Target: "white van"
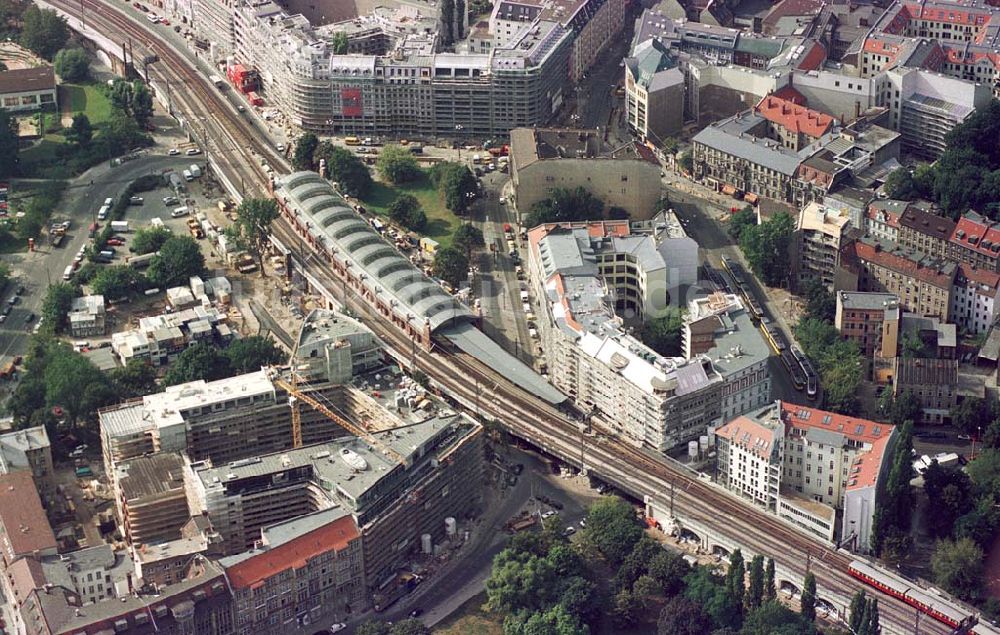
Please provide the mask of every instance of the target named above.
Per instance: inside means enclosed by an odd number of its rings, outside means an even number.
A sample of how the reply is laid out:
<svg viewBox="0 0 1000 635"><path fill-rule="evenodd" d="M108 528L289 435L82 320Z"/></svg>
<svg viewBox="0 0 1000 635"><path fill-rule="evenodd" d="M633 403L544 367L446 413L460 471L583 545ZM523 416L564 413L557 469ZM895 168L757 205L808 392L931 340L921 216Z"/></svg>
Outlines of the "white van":
<svg viewBox="0 0 1000 635"><path fill-rule="evenodd" d="M189 182L193 180L194 177L189 169L184 169L182 173L185 180Z"/></svg>
<svg viewBox="0 0 1000 635"><path fill-rule="evenodd" d="M171 218L178 218L183 216L188 215L189 211L188 207L182 207L174 209L171 213Z"/></svg>
<svg viewBox="0 0 1000 635"><path fill-rule="evenodd" d="M101 207L98 213L97 218L99 220L106 220L109 214L110 210L110 206L106 204Z"/></svg>
<svg viewBox="0 0 1000 635"><path fill-rule="evenodd" d="M63 276L63 280L67 281L71 279L74 271L73 265L70 265L65 268Z"/></svg>
<svg viewBox="0 0 1000 635"><path fill-rule="evenodd" d="M111 197L107 198L106 198L104 202L104 206L106 206L110 208L114 203L114 199Z"/></svg>

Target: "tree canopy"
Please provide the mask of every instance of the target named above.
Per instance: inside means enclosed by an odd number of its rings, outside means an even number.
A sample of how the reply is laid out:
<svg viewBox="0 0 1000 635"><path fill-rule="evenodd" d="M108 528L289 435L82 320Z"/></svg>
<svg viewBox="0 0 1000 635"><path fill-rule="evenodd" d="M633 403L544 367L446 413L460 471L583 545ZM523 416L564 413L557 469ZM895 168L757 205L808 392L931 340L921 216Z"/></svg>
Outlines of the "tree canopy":
<svg viewBox="0 0 1000 635"><path fill-rule="evenodd" d="M475 177L466 165L453 162L443 162L435 165L429 173L430 180L435 184L444 200L446 207L456 214L462 215L467 212L478 191L478 184Z"/></svg>
<svg viewBox="0 0 1000 635"><path fill-rule="evenodd" d="M73 299L80 295L80 290L78 286L67 282L58 282L48 287L40 312L44 325L55 333L62 333L68 327L68 313L71 308Z"/></svg>
<svg viewBox="0 0 1000 635"><path fill-rule="evenodd" d="M415 231L419 231L423 230L427 222L427 217L420 203L415 196L408 194L401 194L391 203L387 209L387 213L390 219L397 223L405 228Z"/></svg>
<svg viewBox="0 0 1000 635"><path fill-rule="evenodd" d="M163 244L173 235L171 231L165 227L155 226L140 228L132 237L131 248L139 255L151 253L158 251Z"/></svg>
<svg viewBox="0 0 1000 635"><path fill-rule="evenodd" d="M94 294L103 295L107 299L127 298L144 290L147 284L146 278L133 267L125 265L103 267L89 284Z"/></svg>
<svg viewBox="0 0 1000 635"><path fill-rule="evenodd" d="M170 386L202 379L206 381L212 381L224 378L232 375L230 360L221 349L211 345L202 343L198 343L185 349L169 367L162 380L163 386Z"/></svg>
<svg viewBox="0 0 1000 635"><path fill-rule="evenodd" d="M203 276L206 271L205 260L198 243L189 236L172 236L162 244L157 255L151 260L147 275L152 284L162 289L188 284L191 276Z"/></svg>
<svg viewBox="0 0 1000 635"><path fill-rule="evenodd" d="M974 602L980 599L983 591L984 575L984 557L982 549L971 539L963 538L956 541L948 540L939 541L931 558L931 566L936 582L949 592L961 599Z"/></svg>
<svg viewBox="0 0 1000 635"><path fill-rule="evenodd" d="M383 147L376 162L376 167L383 178L394 185L415 180L421 176L422 172L414 155L407 149L397 145L390 144Z"/></svg>
<svg viewBox="0 0 1000 635"><path fill-rule="evenodd" d="M22 18L23 22L20 40L21 44L46 59L51 60L56 53L64 46L69 37L69 31L66 21L53 10L39 8L37 5L31 4L24 12Z"/></svg>
<svg viewBox="0 0 1000 635"><path fill-rule="evenodd" d="M453 237L453 245L465 253L470 259L473 252L477 249L485 247L485 241L481 230L469 223L462 223L455 231Z"/></svg>
<svg viewBox="0 0 1000 635"><path fill-rule="evenodd" d="M89 145L92 140L94 132L93 126L85 113L79 113L73 116L72 122L70 128L63 134L68 142L72 143L81 148Z"/></svg>
<svg viewBox="0 0 1000 635"><path fill-rule="evenodd" d="M80 82L86 80L89 76L90 69L89 67L90 63L86 53L82 48L73 48L69 49L61 49L56 53L53 64L55 71L64 82Z"/></svg>
<svg viewBox="0 0 1000 635"><path fill-rule="evenodd" d="M0 178L8 179L15 175L19 161L19 138L16 119L6 109L0 109Z"/></svg>
<svg viewBox="0 0 1000 635"><path fill-rule="evenodd" d="M350 196L362 198L368 194L371 189L373 182L370 172L363 162L358 156L346 149L327 142L321 142L314 155L316 159L324 159L326 166L326 174L329 179L336 182L342 192Z"/></svg>
<svg viewBox="0 0 1000 635"><path fill-rule="evenodd" d="M225 355L229 360L230 371L234 374L242 374L257 371L262 367L280 363L284 359L285 355L270 338L261 336L252 336L233 340L225 350Z"/></svg>
<svg viewBox="0 0 1000 635"><path fill-rule="evenodd" d="M525 225L530 228L547 223L593 220L602 218L604 203L581 186L574 189L560 188L553 189L549 197L534 204L526 218Z"/></svg>
<svg viewBox="0 0 1000 635"><path fill-rule="evenodd" d="M799 321L794 330L797 341L801 342L806 355L815 362L824 387L824 404L826 408L845 414L854 414L857 408L857 394L867 366L855 342L842 340L833 324L809 316Z"/></svg>
<svg viewBox="0 0 1000 635"><path fill-rule="evenodd" d="M319 139L314 133L306 132L299 137L296 142L292 162L293 168L297 170L312 170L314 167L314 156L319 146Z"/></svg>
<svg viewBox="0 0 1000 635"><path fill-rule="evenodd" d="M788 282L790 271L790 243L792 234L795 229L795 221L788 213L780 213L758 225L746 225L741 231L739 239L740 247L752 271L767 285L773 287L783 286Z"/></svg>
<svg viewBox="0 0 1000 635"><path fill-rule="evenodd" d="M435 254L432 266L432 270L435 276L445 281L454 288L459 288L463 282L468 279L469 260L465 253L452 246L439 249Z"/></svg>
<svg viewBox="0 0 1000 635"><path fill-rule="evenodd" d="M584 538L591 543L604 558L616 565L621 564L641 537L643 532L632 507L627 501L617 497L605 497L591 506L587 516L587 525L584 531Z"/></svg>
<svg viewBox="0 0 1000 635"><path fill-rule="evenodd" d="M661 355L669 357L682 356L683 352L681 337L684 325L683 315L681 311L675 307L667 307L662 313L642 323L641 340L652 349Z"/></svg>

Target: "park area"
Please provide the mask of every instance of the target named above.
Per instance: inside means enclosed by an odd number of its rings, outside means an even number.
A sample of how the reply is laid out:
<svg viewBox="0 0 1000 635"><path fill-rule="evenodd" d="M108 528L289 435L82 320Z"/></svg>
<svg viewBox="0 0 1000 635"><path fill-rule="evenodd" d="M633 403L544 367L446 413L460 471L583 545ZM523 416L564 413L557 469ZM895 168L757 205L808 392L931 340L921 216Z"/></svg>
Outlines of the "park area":
<svg viewBox="0 0 1000 635"><path fill-rule="evenodd" d="M112 112L111 102L97 82L78 84L63 83L58 87L60 112L45 112L31 115L40 119L41 127L44 132L39 141L21 151L20 156L22 173L39 177L62 178L69 176L69 169L64 163L61 152L68 142L64 133L72 122L73 116L81 113L87 116L92 126L96 128L109 120Z"/></svg>
<svg viewBox="0 0 1000 635"><path fill-rule="evenodd" d="M488 612L483 609L483 605L488 601L485 592L468 600L450 616L435 627L434 632L438 635L503 635L502 617Z"/></svg>
<svg viewBox="0 0 1000 635"><path fill-rule="evenodd" d="M461 219L446 207L441 192L431 181L427 171L422 170L417 179L397 185L393 185L382 181L375 181L367 195L362 200L368 209L382 216L388 217L388 207L401 195L410 194L418 200L427 217L427 224L419 233L438 242L441 247L451 246L453 233L461 223Z"/></svg>

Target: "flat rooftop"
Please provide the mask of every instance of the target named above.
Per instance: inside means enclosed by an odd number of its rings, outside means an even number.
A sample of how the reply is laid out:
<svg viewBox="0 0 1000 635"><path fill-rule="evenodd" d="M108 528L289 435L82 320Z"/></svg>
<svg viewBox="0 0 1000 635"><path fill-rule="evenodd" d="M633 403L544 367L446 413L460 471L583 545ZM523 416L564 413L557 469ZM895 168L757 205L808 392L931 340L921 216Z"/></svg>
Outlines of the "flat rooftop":
<svg viewBox="0 0 1000 635"><path fill-rule="evenodd" d="M184 488L184 479L185 459L178 453L164 452L123 461L116 466L116 476L124 496L128 501L162 494Z"/></svg>

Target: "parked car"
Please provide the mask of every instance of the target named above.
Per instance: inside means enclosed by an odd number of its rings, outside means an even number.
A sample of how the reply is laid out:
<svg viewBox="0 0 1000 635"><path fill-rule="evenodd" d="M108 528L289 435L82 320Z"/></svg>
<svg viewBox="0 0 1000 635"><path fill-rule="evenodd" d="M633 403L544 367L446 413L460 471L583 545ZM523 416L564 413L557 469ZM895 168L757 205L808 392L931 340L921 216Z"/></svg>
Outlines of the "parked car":
<svg viewBox="0 0 1000 635"><path fill-rule="evenodd" d="M27 316L26 315L25 324L29 324L34 321L35 317L35 315L33 312L29 312Z"/></svg>
<svg viewBox="0 0 1000 635"><path fill-rule="evenodd" d="M347 625L344 623L336 623L331 625L329 629L330 633L336 633L347 628Z"/></svg>
<svg viewBox="0 0 1000 635"><path fill-rule="evenodd" d="M191 156L199 155L202 151L198 148L190 148L186 151L186 155Z"/></svg>
<svg viewBox="0 0 1000 635"><path fill-rule="evenodd" d="M180 150L176 148L171 148L168 152L169 157L170 156L176 156L180 154Z"/></svg>
<svg viewBox="0 0 1000 635"><path fill-rule="evenodd" d="M122 246L124 245L124 241L116 239L109 239L106 243L107 245L116 246Z"/></svg>
<svg viewBox="0 0 1000 635"><path fill-rule="evenodd" d="M129 201L130 205L143 205L144 201L143 197L136 196L132 196Z"/></svg>

